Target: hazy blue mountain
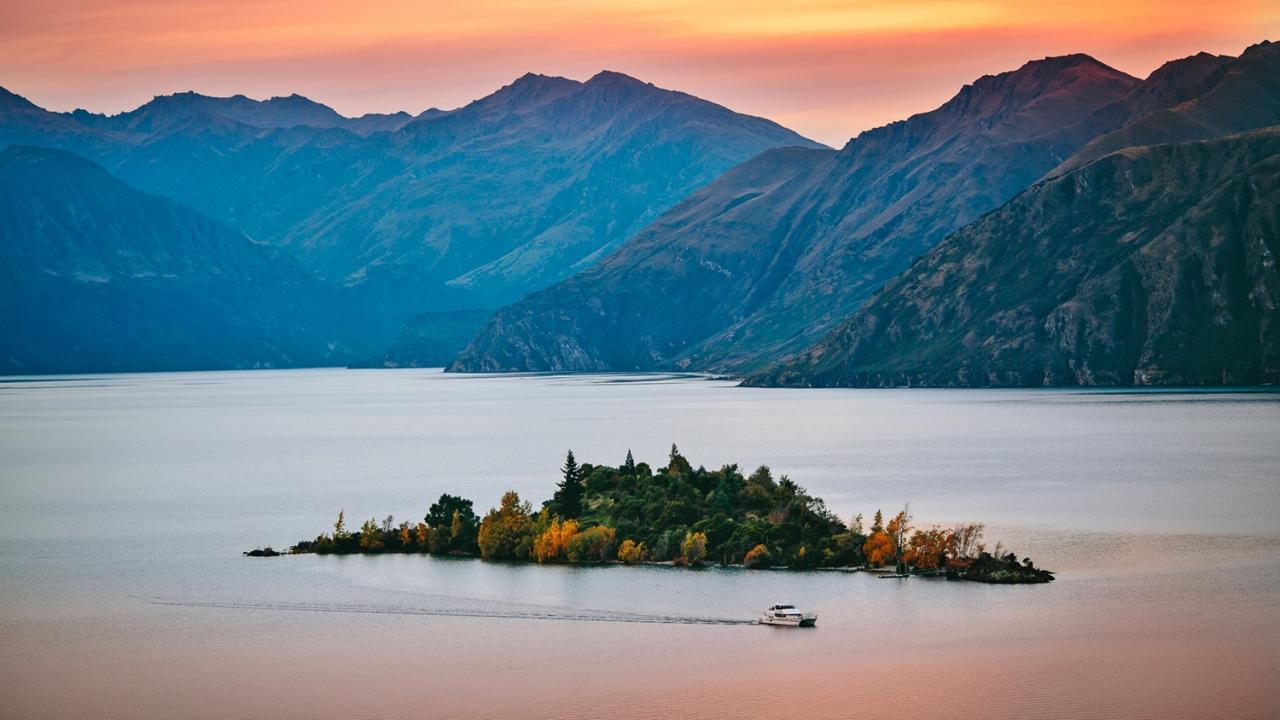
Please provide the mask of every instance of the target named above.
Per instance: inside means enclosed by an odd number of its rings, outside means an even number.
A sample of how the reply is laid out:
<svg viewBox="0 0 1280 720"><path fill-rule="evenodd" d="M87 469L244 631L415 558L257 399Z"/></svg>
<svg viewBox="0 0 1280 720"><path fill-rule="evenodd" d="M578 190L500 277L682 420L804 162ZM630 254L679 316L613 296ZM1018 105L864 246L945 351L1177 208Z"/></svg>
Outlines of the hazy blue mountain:
<svg viewBox="0 0 1280 720"><path fill-rule="evenodd" d="M368 320L363 326L369 340L390 343L406 318L422 313L494 307L591 265L652 219L729 168L771 147L815 144L770 121L743 115L682 93L660 89L618 73L604 72L585 82L529 74L482 99L452 111L428 111L401 124L405 117L348 119L298 95L259 102L242 97L214 98L188 93L158 98L134 111L114 116L46 112L11 94L0 95L0 145L27 144L63 148L89 157L135 187L174 199L289 254L319 278L347 289Z"/></svg>
<svg viewBox="0 0 1280 720"><path fill-rule="evenodd" d="M936 110L860 134L840 151L781 149L764 153L716 180L661 217L596 266L499 311L451 367L460 371L688 368L735 371L755 366L808 345L950 232L1008 200L1117 121L1098 111L1126 97L1139 81L1081 54L1031 62L1014 71L980 78Z"/></svg>
<svg viewBox="0 0 1280 720"><path fill-rule="evenodd" d="M1280 255L1280 127L1217 140L1128 148L1051 178L952 236L882 290L846 322L801 355L748 379L754 385L821 386L1223 385L1280 383L1280 272L1274 259Z"/></svg>
<svg viewBox="0 0 1280 720"><path fill-rule="evenodd" d="M357 360L352 365L358 367L413 367L418 368L447 366L457 354L486 323L493 311L486 309L461 309L444 311L431 311L414 316L405 322L396 341L381 354Z"/></svg>
<svg viewBox="0 0 1280 720"><path fill-rule="evenodd" d="M0 155L0 257L0 373L86 372L269 367L342 363L371 350L344 342L356 320L344 318L344 302L292 259L184 206L130 187L90 161L65 151L12 145Z"/></svg>
<svg viewBox="0 0 1280 720"><path fill-rule="evenodd" d="M377 266L408 266L492 302L509 301L588 266L669 207L732 166L774 146L814 144L766 120L744 116L685 94L663 90L621 74L604 72L583 83L529 74L491 95L453 112L413 122L389 140L400 167L387 170L387 179L358 193L341 190L331 206L292 227L282 241L328 278L358 279Z"/></svg>

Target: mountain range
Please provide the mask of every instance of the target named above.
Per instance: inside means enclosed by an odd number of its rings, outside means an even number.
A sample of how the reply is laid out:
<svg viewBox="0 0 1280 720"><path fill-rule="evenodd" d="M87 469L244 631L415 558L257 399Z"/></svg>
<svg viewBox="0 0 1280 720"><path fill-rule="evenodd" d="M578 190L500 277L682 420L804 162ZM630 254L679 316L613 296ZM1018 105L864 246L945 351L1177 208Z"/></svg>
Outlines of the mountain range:
<svg viewBox="0 0 1280 720"><path fill-rule="evenodd" d="M973 81L936 109L860 134L835 151L767 121L606 70L584 82L530 74L462 108L348 118L298 95L261 101L178 93L118 115L50 112L0 89L0 182L0 250L5 260L0 359L8 373L317 365L439 366L455 371L699 370L745 376L747 384L784 386L1246 384L1280 381L1277 339L1277 146L1280 142L1280 45L1263 42L1235 57L1202 53L1167 63L1141 80L1080 54L1046 58Z"/></svg>
<svg viewBox="0 0 1280 720"><path fill-rule="evenodd" d="M80 154L138 190L172 199L291 257L316 279L342 292L348 312L364 320L349 327L337 345L377 355L396 337L406 319L491 308L588 266L667 208L729 168L773 146L819 146L774 123L616 73L602 72L585 82L528 74L490 95L456 110L345 118L325 106L295 95L258 102L244 97L215 98L189 93L160 97L133 111L112 116L49 112L8 91L0 91L0 147L19 145L50 147ZM427 334L446 343L429 351L451 357L477 328L448 322ZM62 308L46 307L43 312L67 314Z"/></svg>
<svg viewBox="0 0 1280 720"><path fill-rule="evenodd" d="M667 213L595 267L499 311L450 368L459 371L699 369L750 375L751 384L836 384L957 383L949 365L934 375L911 363L908 371L861 368L885 338L863 334L851 353L849 323L878 321L855 313L879 290L878 303L900 285L894 278L923 266L915 260L935 246L982 234L972 227L1043 179L1068 175L1130 147L1214 138L1280 124L1280 46L1262 42L1236 58L1203 54L1171 62L1139 81L1080 54L1032 62L1012 72L979 79L936 110L859 135L840 151L772 150L732 170ZM1020 367L1015 383L1111 383L1203 381L1214 373L1156 372L1170 358L1148 355L1149 373L1031 373ZM980 282L986 273L964 287L952 287L952 276L932 275L931 296L916 288L919 302L941 302L942 295L1014 290ZM1059 215L1035 217L1036 226L1088 226L1096 220L1083 205L1043 206ZM1017 258L1036 267L1002 268L1009 284L1058 273L1043 252ZM1209 187L1189 182L1168 184L1169 214L1177 214ZM1113 185L1111 201L1136 223L1158 221L1125 202L1123 185ZM1269 377L1260 366L1217 373L1218 379ZM905 363L919 347L905 340L894 349ZM989 374L968 372L969 383L997 382ZM915 337L907 326L895 326L893 337ZM1106 267L1086 264L1085 282ZM988 244L997 249L1014 238L992 237ZM1173 155L1170 163L1190 162L1188 155ZM1265 237L1274 238L1274 226L1262 225ZM1016 286L1031 295L1039 285Z"/></svg>

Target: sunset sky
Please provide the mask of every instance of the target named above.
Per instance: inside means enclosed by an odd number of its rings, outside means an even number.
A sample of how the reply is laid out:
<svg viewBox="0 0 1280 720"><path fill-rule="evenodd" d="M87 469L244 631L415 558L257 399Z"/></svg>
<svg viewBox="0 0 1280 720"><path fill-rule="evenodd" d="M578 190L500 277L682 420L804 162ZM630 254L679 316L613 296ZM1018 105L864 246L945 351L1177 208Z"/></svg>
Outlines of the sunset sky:
<svg viewBox="0 0 1280 720"><path fill-rule="evenodd" d="M1201 51L1237 55L1247 44L1280 37L1280 3L1275 0L1086 0L1079 2L1029 2L1013 0L710 0L553 0L517 3L507 0L440 0L418 3L383 0L331 3L297 0L239 0L180 2L145 0L0 0L0 84L49 109L129 110L157 95L190 89L219 96L240 93L259 98L298 92L347 114L454 107L488 93L528 71L585 79L605 67L770 118L828 144L840 145L858 131L934 107L978 75L1012 69L1030 58L1083 51L1133 75L1145 75L1165 60Z"/></svg>

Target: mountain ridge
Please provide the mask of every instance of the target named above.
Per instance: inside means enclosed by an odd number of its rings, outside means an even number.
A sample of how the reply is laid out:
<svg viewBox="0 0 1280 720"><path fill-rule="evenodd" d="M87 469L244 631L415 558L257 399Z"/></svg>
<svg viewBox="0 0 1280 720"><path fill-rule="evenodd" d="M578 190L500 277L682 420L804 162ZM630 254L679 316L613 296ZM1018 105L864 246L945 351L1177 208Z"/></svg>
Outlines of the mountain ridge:
<svg viewBox="0 0 1280 720"><path fill-rule="evenodd" d="M956 233L880 291L854 315L805 352L746 379L746 385L807 387L1271 384L1280 381L1280 279L1273 259L1280 249L1280 126L1216 139L1126 148L1034 185L1006 205Z"/></svg>
<svg viewBox="0 0 1280 720"><path fill-rule="evenodd" d="M451 370L574 370L690 368L732 372L812 340L947 231L999 204L1058 164L1078 144L1092 137L1071 128L1095 109L1122 96L1137 81L1089 57L1074 55L1029 62L1012 71L977 79L937 109L860 134L835 153L808 155L811 165L801 173L789 166L787 180L767 188L732 186L734 179L754 176L751 171L726 174L694 194L583 276L498 311L490 327L451 366ZM766 153L748 162L766 165L776 160ZM660 318L657 329L643 325L647 318ZM618 338L630 347L607 347ZM930 197L946 197L936 207Z"/></svg>

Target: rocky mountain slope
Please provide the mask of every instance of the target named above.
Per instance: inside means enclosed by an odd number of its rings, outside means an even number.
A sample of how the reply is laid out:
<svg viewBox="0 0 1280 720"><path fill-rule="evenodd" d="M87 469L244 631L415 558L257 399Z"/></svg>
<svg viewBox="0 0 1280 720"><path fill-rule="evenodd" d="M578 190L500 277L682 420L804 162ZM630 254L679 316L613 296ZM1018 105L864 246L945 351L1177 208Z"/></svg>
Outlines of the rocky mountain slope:
<svg viewBox="0 0 1280 720"><path fill-rule="evenodd" d="M748 379L750 385L821 386L1234 385L1280 382L1280 158L1280 127L1222 139L1125 149L1040 183L1007 205L958 232L880 292L850 319L802 355Z"/></svg>

